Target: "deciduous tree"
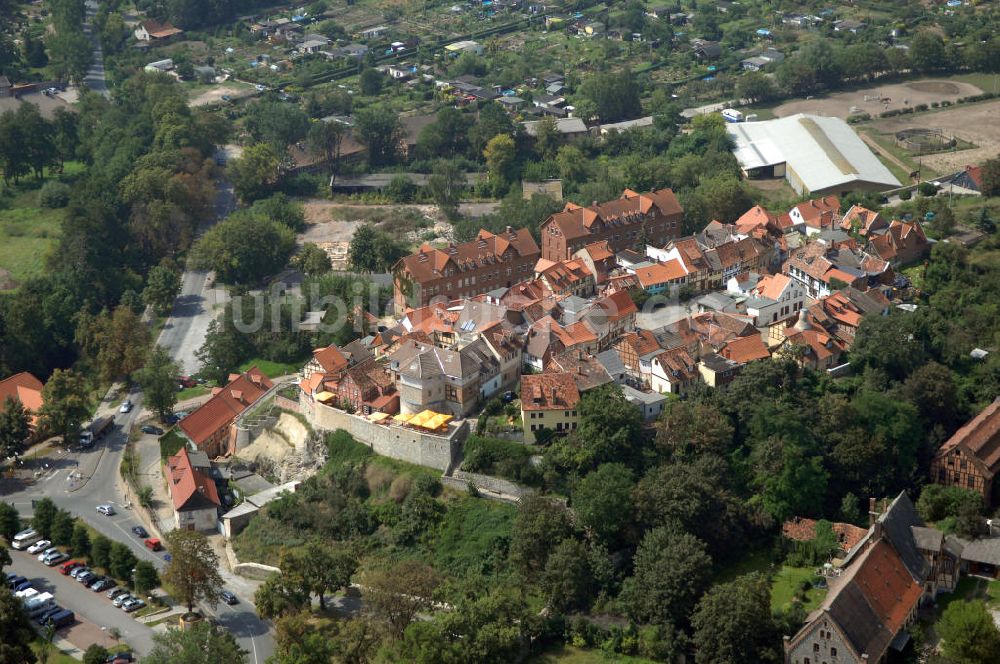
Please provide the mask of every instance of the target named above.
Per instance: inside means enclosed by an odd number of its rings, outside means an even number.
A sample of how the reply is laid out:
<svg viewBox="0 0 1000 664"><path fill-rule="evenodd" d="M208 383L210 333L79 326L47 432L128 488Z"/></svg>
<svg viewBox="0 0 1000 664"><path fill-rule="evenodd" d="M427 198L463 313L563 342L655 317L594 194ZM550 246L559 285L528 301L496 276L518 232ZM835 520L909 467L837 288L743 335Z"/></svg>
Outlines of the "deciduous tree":
<svg viewBox="0 0 1000 664"><path fill-rule="evenodd" d="M39 415L42 426L55 435L61 435L67 443L74 439L82 423L90 416L90 407L87 399L88 392L87 383L84 377L70 369L56 369L45 385L42 392L43 402Z"/></svg>
<svg viewBox="0 0 1000 664"><path fill-rule="evenodd" d="M149 353L144 367L138 372L136 377L143 390L146 401L162 421L170 414L177 400L177 377L179 373L179 366L170 357L167 350L157 344Z"/></svg>
<svg viewBox="0 0 1000 664"><path fill-rule="evenodd" d="M510 549L510 559L517 571L527 580L535 580L545 567L548 557L556 544L572 534L572 528L569 513L563 505L549 498L534 494L530 494L522 499L512 529Z"/></svg>
<svg viewBox="0 0 1000 664"><path fill-rule="evenodd" d="M943 647L948 657L964 664L987 664L996 660L996 655L1000 650L1000 634L982 600L957 600L949 603L935 627L943 640Z"/></svg>
<svg viewBox="0 0 1000 664"><path fill-rule="evenodd" d="M154 647L142 660L151 664L216 664L220 662L246 663L247 652L241 649L230 632L204 621L183 630L172 627L163 633L153 635Z"/></svg>
<svg viewBox="0 0 1000 664"><path fill-rule="evenodd" d="M377 105L368 107L355 114L355 136L367 147L369 163L374 167L392 165L398 160L403 132L397 114L387 107Z"/></svg>
<svg viewBox="0 0 1000 664"><path fill-rule="evenodd" d="M711 576L712 558L707 554L705 544L694 536L672 528L660 527L647 532L638 548L634 560L634 575L625 581L622 597L632 619L661 624L681 625L688 621L699 598L707 586Z"/></svg>
<svg viewBox="0 0 1000 664"><path fill-rule="evenodd" d="M162 316L169 313L181 288L180 275L174 270L161 264L150 269L147 278L146 286L143 290L142 297L145 304L151 306L156 314Z"/></svg>
<svg viewBox="0 0 1000 664"><path fill-rule="evenodd" d="M32 664L38 660L31 648L31 644L37 637L36 633L29 622L28 617L21 603L5 585L0 590L0 633L3 637L0 641L0 664Z"/></svg>
<svg viewBox="0 0 1000 664"><path fill-rule="evenodd" d="M606 542L616 541L616 536L628 529L632 521L633 504L631 494L635 484L632 471L622 464L616 463L603 464L583 478L574 489L572 495L572 505L580 524L594 532L597 537Z"/></svg>
<svg viewBox="0 0 1000 664"><path fill-rule="evenodd" d="M249 202L266 195L277 182L279 177L280 159L278 155L271 146L265 143L260 143L246 148L242 156L230 162L228 168L236 193L241 200Z"/></svg>
<svg viewBox="0 0 1000 664"><path fill-rule="evenodd" d="M174 530L167 534L167 547L172 557L162 575L162 581L176 598L186 605L191 613L196 603L202 601L213 606L217 604L222 581L218 571L219 561L205 535L196 531Z"/></svg>
<svg viewBox="0 0 1000 664"><path fill-rule="evenodd" d="M432 568L412 558L388 566L370 569L363 573L360 581L365 609L371 612L374 618L383 624L392 638L399 638L418 613L428 609L432 604L434 592L439 584L439 578Z"/></svg>
<svg viewBox="0 0 1000 664"><path fill-rule="evenodd" d="M696 664L757 664L761 662L781 662L780 636L772 618L770 584L766 578L758 574L750 574L738 578L730 582L716 585L701 598L691 620L694 629L693 640Z"/></svg>
<svg viewBox="0 0 1000 664"><path fill-rule="evenodd" d="M11 457L21 452L24 444L30 434L30 416L19 399L8 396L0 407L0 459Z"/></svg>

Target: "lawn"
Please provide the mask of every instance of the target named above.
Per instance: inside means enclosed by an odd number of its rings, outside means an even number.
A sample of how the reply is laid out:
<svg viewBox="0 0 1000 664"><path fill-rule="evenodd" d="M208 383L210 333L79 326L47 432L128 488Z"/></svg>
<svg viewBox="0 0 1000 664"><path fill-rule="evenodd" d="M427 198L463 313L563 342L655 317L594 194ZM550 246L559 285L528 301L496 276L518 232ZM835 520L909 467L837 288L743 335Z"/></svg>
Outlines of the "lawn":
<svg viewBox="0 0 1000 664"><path fill-rule="evenodd" d="M814 569L791 567L786 565L782 567L774 577L772 584L772 610L787 610L791 605L796 593L804 581L811 581L815 579ZM803 608L808 612L816 608L827 594L825 589L810 588L806 593L806 600L803 604Z"/></svg>
<svg viewBox="0 0 1000 664"><path fill-rule="evenodd" d="M69 184L83 171L84 166L77 162L68 162L60 175L47 170L45 180L39 183L31 177L23 179L19 184L7 186L0 184L0 270L7 270L15 283L42 274L45 260L51 247L61 232L61 224L65 214L64 209L49 209L38 206L38 192L46 180L57 179Z"/></svg>
<svg viewBox="0 0 1000 664"><path fill-rule="evenodd" d="M439 529L431 563L434 568L459 577L486 571L494 552L502 548L502 543L509 540L516 508L506 504L465 496L451 502Z"/></svg>
<svg viewBox="0 0 1000 664"><path fill-rule="evenodd" d="M285 363L268 360L261 358L253 358L241 364L238 370L242 373L255 366L269 378L275 378L297 373L309 358L303 358L299 361Z"/></svg>
<svg viewBox="0 0 1000 664"><path fill-rule="evenodd" d="M731 581L740 576L758 571L763 574L770 574L772 570L772 553L770 549L762 548L747 552L732 563L722 568L714 577L715 583L723 583Z"/></svg>
<svg viewBox="0 0 1000 664"><path fill-rule="evenodd" d="M200 385L196 385L195 387L187 388L180 390L177 394L177 401L181 402L208 394L212 390L208 387Z"/></svg>
<svg viewBox="0 0 1000 664"><path fill-rule="evenodd" d="M161 459L164 459L175 454L184 446L185 442L184 438L174 430L170 430L159 439L161 455Z"/></svg>
<svg viewBox="0 0 1000 664"><path fill-rule="evenodd" d="M59 650L53 646L47 660L48 664L79 664L79 660L75 659L66 653ZM38 657L41 647L41 641L32 642L32 649ZM38 661L42 661L40 657Z"/></svg>
<svg viewBox="0 0 1000 664"><path fill-rule="evenodd" d="M613 663L624 664L653 664L653 660L623 655L608 654L600 650L587 650L571 646L563 646L526 659L527 664L609 664Z"/></svg>

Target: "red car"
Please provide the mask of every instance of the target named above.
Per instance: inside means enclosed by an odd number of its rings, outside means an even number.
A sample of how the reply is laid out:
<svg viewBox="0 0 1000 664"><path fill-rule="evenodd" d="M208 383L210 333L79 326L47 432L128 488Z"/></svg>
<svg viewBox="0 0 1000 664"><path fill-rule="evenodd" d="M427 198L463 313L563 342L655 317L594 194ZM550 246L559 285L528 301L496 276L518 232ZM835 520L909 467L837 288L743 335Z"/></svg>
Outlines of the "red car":
<svg viewBox="0 0 1000 664"><path fill-rule="evenodd" d="M155 538L149 538L144 541L144 545L148 548L153 551L159 551L163 548L161 543L159 539Z"/></svg>
<svg viewBox="0 0 1000 664"><path fill-rule="evenodd" d="M196 386L197 382L192 378L188 376L177 376L177 381L180 386L184 388L192 388Z"/></svg>
<svg viewBox="0 0 1000 664"><path fill-rule="evenodd" d="M59 570L62 575L68 575L73 569L86 565L81 561L75 560L71 560L61 565Z"/></svg>

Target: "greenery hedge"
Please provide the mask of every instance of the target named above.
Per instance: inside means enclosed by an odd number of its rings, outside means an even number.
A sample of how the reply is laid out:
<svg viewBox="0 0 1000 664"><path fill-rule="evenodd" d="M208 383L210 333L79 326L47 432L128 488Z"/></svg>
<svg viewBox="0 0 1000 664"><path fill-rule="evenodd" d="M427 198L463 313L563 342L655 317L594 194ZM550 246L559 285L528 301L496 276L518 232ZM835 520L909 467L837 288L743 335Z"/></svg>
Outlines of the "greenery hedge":
<svg viewBox="0 0 1000 664"><path fill-rule="evenodd" d="M542 475L531 463L532 450L523 444L479 435L471 435L464 444L464 460L461 468L466 471L500 476L504 478L529 484L540 484Z"/></svg>

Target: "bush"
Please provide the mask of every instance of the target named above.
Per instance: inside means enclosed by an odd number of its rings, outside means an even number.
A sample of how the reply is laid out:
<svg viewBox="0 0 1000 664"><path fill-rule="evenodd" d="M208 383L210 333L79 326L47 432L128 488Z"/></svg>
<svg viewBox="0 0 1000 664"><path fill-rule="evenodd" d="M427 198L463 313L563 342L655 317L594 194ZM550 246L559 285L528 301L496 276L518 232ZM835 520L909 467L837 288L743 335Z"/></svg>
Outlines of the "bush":
<svg viewBox="0 0 1000 664"><path fill-rule="evenodd" d="M910 200L912 197L912 193L910 190L906 190L899 193L899 198L904 201Z"/></svg>
<svg viewBox="0 0 1000 664"><path fill-rule="evenodd" d="M933 184L929 182L923 182L919 184L918 189L919 194L926 197L931 197L935 196L938 191L937 187Z"/></svg>
<svg viewBox="0 0 1000 664"><path fill-rule="evenodd" d="M403 203L412 202L416 194L417 188L405 175L400 174L394 176L385 190L385 194L395 203Z"/></svg>
<svg viewBox="0 0 1000 664"><path fill-rule="evenodd" d="M65 207L68 204L71 191L70 187L62 182L54 181L50 181L45 183L39 191L38 196L39 205L44 208L56 209Z"/></svg>
<svg viewBox="0 0 1000 664"><path fill-rule="evenodd" d="M464 447L465 458L462 467L465 471L496 475L506 478L531 484L539 483L539 472L531 464L532 450L523 444L477 435L468 437Z"/></svg>
<svg viewBox="0 0 1000 664"><path fill-rule="evenodd" d="M914 106L914 112L922 112L928 110L928 105L926 104L918 104Z"/></svg>

